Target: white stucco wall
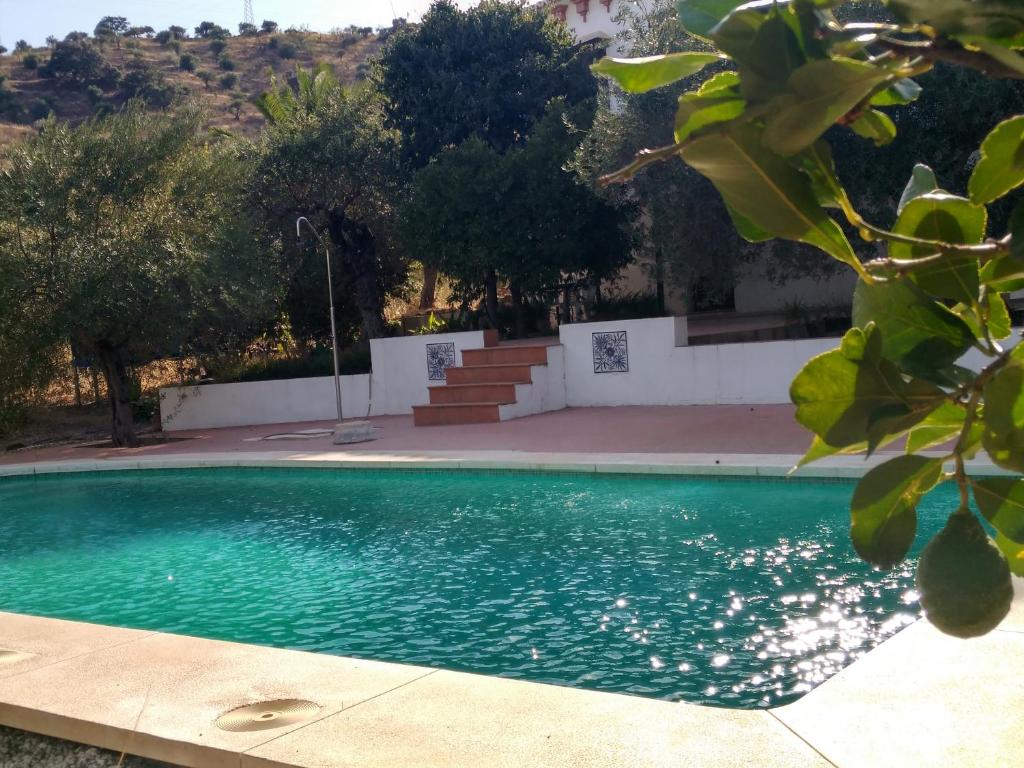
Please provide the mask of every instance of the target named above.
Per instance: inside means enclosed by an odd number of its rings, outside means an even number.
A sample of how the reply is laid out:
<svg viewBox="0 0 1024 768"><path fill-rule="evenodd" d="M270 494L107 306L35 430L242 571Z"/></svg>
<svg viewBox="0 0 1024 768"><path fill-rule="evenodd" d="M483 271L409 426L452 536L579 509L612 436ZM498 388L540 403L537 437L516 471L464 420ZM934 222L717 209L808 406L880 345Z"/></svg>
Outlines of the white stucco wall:
<svg viewBox="0 0 1024 768"><path fill-rule="evenodd" d="M588 0L585 20L581 12L582 4L573 0L559 0L548 4L552 6L566 6L566 23L579 42L584 42L596 39L605 39L612 43L621 29L614 21L621 8L622 0L611 0L607 7L601 0ZM617 50L614 44L608 51L617 56Z"/></svg>
<svg viewBox="0 0 1024 768"><path fill-rule="evenodd" d="M166 431L336 419L336 406L333 376L286 380L164 388L160 390L161 422ZM345 418L366 417L368 402L372 396L372 415L394 415L411 413L414 405L428 402L428 385L444 383L428 379L427 344L453 343L455 348L455 365L461 364L461 350L484 347L484 331L473 331L371 340L372 385L368 374L341 377L343 414Z"/></svg>
<svg viewBox="0 0 1024 768"><path fill-rule="evenodd" d="M334 379L329 376L297 379L164 388L159 391L162 429L169 431L337 419ZM343 417L348 418L366 416L369 375L341 376Z"/></svg>
<svg viewBox="0 0 1024 768"><path fill-rule="evenodd" d="M455 347L455 365L462 365L461 351L465 349L476 349L484 347L484 331L421 335L370 340L373 383L373 415L390 415L411 413L413 405L426 404L429 398L428 386L442 384L443 380L430 380L428 376L426 344L454 343Z"/></svg>

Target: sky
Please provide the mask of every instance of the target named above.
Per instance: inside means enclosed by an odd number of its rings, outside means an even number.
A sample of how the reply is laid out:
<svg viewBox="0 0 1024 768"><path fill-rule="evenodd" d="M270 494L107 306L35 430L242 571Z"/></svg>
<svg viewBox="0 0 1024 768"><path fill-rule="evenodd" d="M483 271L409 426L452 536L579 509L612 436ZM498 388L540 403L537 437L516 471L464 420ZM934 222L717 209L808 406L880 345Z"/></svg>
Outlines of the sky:
<svg viewBox="0 0 1024 768"><path fill-rule="evenodd" d="M24 39L34 46L43 45L48 34L61 38L75 29L92 33L97 22L105 15L126 16L132 25L150 26L158 30L177 24L191 30L202 21L209 20L235 31L243 16L244 0L0 0L0 43L12 49L17 40ZM353 24L361 26L386 26L396 16L417 20L430 4L430 0L252 0L256 24L266 19L277 21L281 28L306 26L315 31L324 31ZM460 5L469 5L471 0L463 0Z"/></svg>

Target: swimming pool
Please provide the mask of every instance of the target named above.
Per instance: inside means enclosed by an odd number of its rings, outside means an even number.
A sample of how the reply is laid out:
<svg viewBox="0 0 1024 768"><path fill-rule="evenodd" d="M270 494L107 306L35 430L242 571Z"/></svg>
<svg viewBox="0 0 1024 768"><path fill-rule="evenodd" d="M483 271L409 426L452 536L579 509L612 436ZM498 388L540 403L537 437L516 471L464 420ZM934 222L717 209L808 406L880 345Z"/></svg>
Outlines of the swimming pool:
<svg viewBox="0 0 1024 768"><path fill-rule="evenodd" d="M912 561L892 572L876 572L857 559L847 537L850 484L610 475L277 469L201 469L110 472L1 479L0 492L0 610L470 671L551 683L732 707L774 706L795 699L911 621L918 615ZM940 490L921 504L916 555L930 533L938 530L954 499Z"/></svg>

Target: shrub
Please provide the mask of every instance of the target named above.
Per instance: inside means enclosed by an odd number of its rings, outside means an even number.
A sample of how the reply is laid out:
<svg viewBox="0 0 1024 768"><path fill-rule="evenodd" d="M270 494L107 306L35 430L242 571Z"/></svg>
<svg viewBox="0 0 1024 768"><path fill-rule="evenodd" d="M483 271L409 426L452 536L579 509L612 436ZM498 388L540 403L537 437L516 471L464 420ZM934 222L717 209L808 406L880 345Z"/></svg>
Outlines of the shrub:
<svg viewBox="0 0 1024 768"><path fill-rule="evenodd" d="M617 296L603 297L594 303L591 320L596 321L606 321L649 318L666 316L666 312L659 307L659 302L656 295L638 291L623 293Z"/></svg>
<svg viewBox="0 0 1024 768"><path fill-rule="evenodd" d="M204 87L208 90L210 83L214 77L213 73L208 70L203 69L196 72L196 77L204 83ZM229 77L226 74L225 77Z"/></svg>
<svg viewBox="0 0 1024 768"><path fill-rule="evenodd" d="M188 39L188 34L186 28L180 26L174 25L170 25L168 29L172 36L178 39Z"/></svg>
<svg viewBox="0 0 1024 768"><path fill-rule="evenodd" d="M280 38L275 35L268 40L267 45L268 50L275 50L279 47L280 43Z"/></svg>
<svg viewBox="0 0 1024 768"><path fill-rule="evenodd" d="M180 41L176 39L173 39L168 42L166 47L168 48L176 54L180 54L182 50L182 46Z"/></svg>
<svg viewBox="0 0 1024 768"><path fill-rule="evenodd" d="M212 53L216 56L220 55L226 48L227 44L225 40L220 38L216 38L210 41L209 47Z"/></svg>
<svg viewBox="0 0 1024 768"><path fill-rule="evenodd" d="M234 62L227 53L222 53L218 58L218 65L222 70L230 72L235 70L236 66Z"/></svg>
<svg viewBox="0 0 1024 768"><path fill-rule="evenodd" d="M238 75L233 73L229 73L222 76L219 81L221 86L226 90L232 90L238 85L239 81Z"/></svg>
<svg viewBox="0 0 1024 768"><path fill-rule="evenodd" d="M91 85L86 88L87 96L91 104L96 105L104 98L104 93L103 89L96 85Z"/></svg>
<svg viewBox="0 0 1024 768"><path fill-rule="evenodd" d="M192 72L195 71L197 58L193 54L185 53L180 56L178 64L180 71Z"/></svg>
<svg viewBox="0 0 1024 768"><path fill-rule="evenodd" d="M326 376L333 376L333 364L331 350L327 348L319 348L307 356L301 357L253 359L221 365L211 364L208 368L208 373L213 380L219 383L265 381ZM370 372L370 355L368 345L359 345L339 352L339 374L344 375L354 375Z"/></svg>
<svg viewBox="0 0 1024 768"><path fill-rule="evenodd" d="M20 53L28 52L30 49L30 45L24 40L18 40L15 45L15 52Z"/></svg>
<svg viewBox="0 0 1024 768"><path fill-rule="evenodd" d="M48 97L42 96L35 99L32 103L29 109L29 116L32 121L47 119L53 110L53 103Z"/></svg>
<svg viewBox="0 0 1024 768"><path fill-rule="evenodd" d="M239 36L254 36L258 33L258 29L254 24L243 22L238 24Z"/></svg>
<svg viewBox="0 0 1024 768"><path fill-rule="evenodd" d="M167 45L174 37L173 33L169 30L162 30L155 35L155 40L162 45Z"/></svg>
<svg viewBox="0 0 1024 768"><path fill-rule="evenodd" d="M278 26L277 22L270 20L264 20L261 25L260 31L265 34L273 34L278 30Z"/></svg>
<svg viewBox="0 0 1024 768"><path fill-rule="evenodd" d="M42 70L43 74L68 85L85 86L92 84L103 86L111 86L117 83L120 73L114 67L110 66L94 45L87 40L75 40L62 41L56 46L48 63Z"/></svg>
<svg viewBox="0 0 1024 768"><path fill-rule="evenodd" d="M37 70L39 66L39 59L37 55L33 53L29 53L22 57L22 64L25 69L30 70Z"/></svg>
<svg viewBox="0 0 1024 768"><path fill-rule="evenodd" d="M149 106L157 108L166 108L172 103L177 93L176 89L168 82L166 76L155 67L147 63L133 65L120 83L126 98L136 98L144 100Z"/></svg>
<svg viewBox="0 0 1024 768"><path fill-rule="evenodd" d="M298 54L298 48L292 41L285 41L280 43L277 49L278 56L283 59L294 59Z"/></svg>

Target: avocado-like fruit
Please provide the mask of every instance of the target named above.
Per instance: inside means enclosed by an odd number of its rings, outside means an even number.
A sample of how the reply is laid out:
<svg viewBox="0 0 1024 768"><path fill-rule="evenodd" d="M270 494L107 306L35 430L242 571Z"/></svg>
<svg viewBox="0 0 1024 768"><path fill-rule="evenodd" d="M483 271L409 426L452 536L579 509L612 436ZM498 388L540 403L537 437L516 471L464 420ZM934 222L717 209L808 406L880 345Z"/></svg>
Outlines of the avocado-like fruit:
<svg viewBox="0 0 1024 768"><path fill-rule="evenodd" d="M918 566L917 581L921 604L930 623L944 633L962 638L984 635L996 627L1008 613L1014 595L1010 571L1006 558L991 540L974 514L959 512L950 516L944 527L925 547Z"/></svg>

